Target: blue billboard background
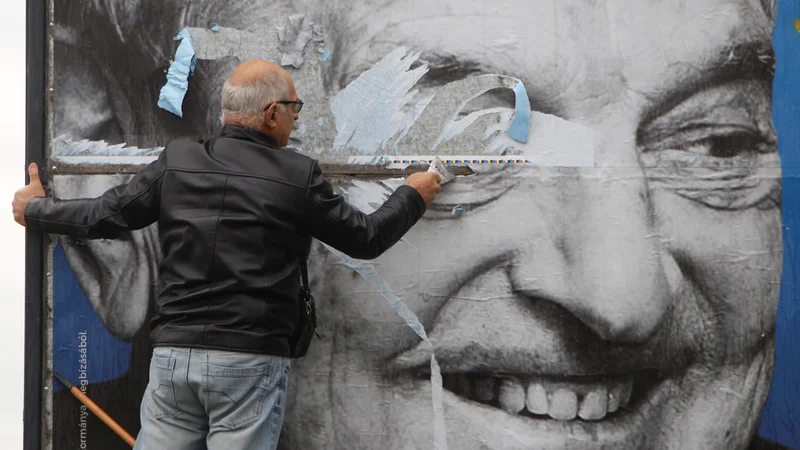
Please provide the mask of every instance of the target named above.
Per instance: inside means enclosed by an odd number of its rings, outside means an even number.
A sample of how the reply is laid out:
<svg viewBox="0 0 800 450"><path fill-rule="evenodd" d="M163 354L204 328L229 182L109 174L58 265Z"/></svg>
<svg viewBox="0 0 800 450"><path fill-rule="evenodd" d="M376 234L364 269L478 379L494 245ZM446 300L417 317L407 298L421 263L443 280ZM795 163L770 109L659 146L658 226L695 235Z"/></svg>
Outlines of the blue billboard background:
<svg viewBox="0 0 800 450"><path fill-rule="evenodd" d="M53 282L53 370L77 386L107 381L120 377L126 373L129 367L131 351L131 345L117 339L107 331L84 294L77 281L61 246L56 244L53 256L54 277ZM64 385L54 378L53 385L54 391L58 392L65 389Z"/></svg>
<svg viewBox="0 0 800 450"><path fill-rule="evenodd" d="M760 434L766 438L794 448L800 448L800 314L800 278L797 258L800 254L800 160L800 58L800 34L794 22L800 18L800 0L780 0L778 4L778 12L773 39L777 62L773 94L773 119L777 132L783 171L782 200L784 235L784 260L776 335L776 364L774 378L768 402L763 413Z"/></svg>

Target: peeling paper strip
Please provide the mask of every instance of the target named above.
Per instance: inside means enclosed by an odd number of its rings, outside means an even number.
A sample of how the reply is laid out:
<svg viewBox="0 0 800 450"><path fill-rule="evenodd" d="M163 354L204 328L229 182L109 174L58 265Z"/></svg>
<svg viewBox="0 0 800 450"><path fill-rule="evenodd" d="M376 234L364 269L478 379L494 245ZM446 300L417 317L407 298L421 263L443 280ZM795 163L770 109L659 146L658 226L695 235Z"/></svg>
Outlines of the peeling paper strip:
<svg viewBox="0 0 800 450"><path fill-rule="evenodd" d="M387 283L377 273L372 264L366 261L354 259L326 245L322 244L331 252L337 256L346 264L357 272L378 292L386 298L392 308L404 319L408 326L412 328L419 337L433 349L433 345L428 339L424 327L416 316L398 297ZM434 412L434 450L447 450L447 441L443 407L443 385L440 367L432 350L431 363L432 400Z"/></svg>
<svg viewBox="0 0 800 450"><path fill-rule="evenodd" d="M523 144L528 142L530 123L530 103L527 92L521 80L513 89L515 96L515 116L506 133L511 138Z"/></svg>
<svg viewBox="0 0 800 450"><path fill-rule="evenodd" d="M187 28L185 28L173 39L181 41L176 53L174 61L171 64L167 74L167 82L161 89L158 106L182 118L182 103L188 88L188 77L195 71L196 60L194 44Z"/></svg>
<svg viewBox="0 0 800 450"><path fill-rule="evenodd" d="M387 140L403 128L406 123L406 114L401 113L402 107L412 99L418 91L412 88L428 70L427 65L422 65L414 69L410 69L419 57L419 53L409 53L406 48L400 47L385 56L371 68L360 75L329 101L337 133L332 152L341 153L346 151L351 154L373 155L385 148Z"/></svg>

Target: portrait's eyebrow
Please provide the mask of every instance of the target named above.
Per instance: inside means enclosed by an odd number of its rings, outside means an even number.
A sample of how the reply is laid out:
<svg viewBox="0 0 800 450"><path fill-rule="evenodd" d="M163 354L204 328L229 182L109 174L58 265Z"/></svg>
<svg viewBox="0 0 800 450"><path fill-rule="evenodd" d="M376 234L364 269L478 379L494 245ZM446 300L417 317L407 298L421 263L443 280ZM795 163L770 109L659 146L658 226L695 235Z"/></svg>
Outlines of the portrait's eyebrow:
<svg viewBox="0 0 800 450"><path fill-rule="evenodd" d="M765 82L771 88L775 73L775 65L776 59L774 50L769 39L748 41L722 48L715 54L705 60L694 63L683 63L685 69L679 70L685 77L675 86L671 87L669 92L660 99L647 111L642 121L645 124L665 113L691 96L711 87L738 80L752 80Z"/></svg>
<svg viewBox="0 0 800 450"><path fill-rule="evenodd" d="M757 41L733 46L723 53L717 62L717 66L712 68L711 80L725 81L739 79L755 79L772 82L775 74L775 54L772 46L769 42Z"/></svg>
<svg viewBox="0 0 800 450"><path fill-rule="evenodd" d="M479 62L468 59L460 59L454 55L428 52L419 57L421 58L411 67L413 68L423 64L427 64L429 69L425 76L420 79L419 85L442 85L468 77L488 73Z"/></svg>

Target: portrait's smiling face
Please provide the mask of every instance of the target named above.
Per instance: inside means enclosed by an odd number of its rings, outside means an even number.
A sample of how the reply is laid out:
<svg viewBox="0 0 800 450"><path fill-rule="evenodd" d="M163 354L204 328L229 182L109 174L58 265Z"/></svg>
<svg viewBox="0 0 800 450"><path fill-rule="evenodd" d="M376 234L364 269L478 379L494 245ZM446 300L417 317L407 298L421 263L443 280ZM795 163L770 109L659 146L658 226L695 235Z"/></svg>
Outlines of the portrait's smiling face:
<svg viewBox="0 0 800 450"><path fill-rule="evenodd" d="M375 269L424 324L442 369L448 444L452 449L733 449L746 447L756 427L772 378L775 320L782 263L780 165L771 114L773 10L769 0L511 0L496 2L472 0L300 0L296 2L205 0L182 7L180 14L166 15L159 9L140 8L176 19L175 30L157 20L158 32L116 19L128 45L159 50L132 54L132 67L166 66L174 34L184 26L205 26L210 10L222 26L252 30L295 12L308 12L323 29L330 60L321 66L331 97L400 45L417 52L430 69L415 86L425 98L450 82L481 74L498 74L522 80L534 111L551 114L593 130L595 167L538 167L531 165L479 167L479 175L450 181L417 225L394 247L374 263ZM429 366L430 351L364 279L323 249L309 260L322 338L315 341L308 356L294 364L282 448L393 449L432 448L433 419ZM115 134L141 146L163 145L167 139L218 123L217 92L235 61L230 59L200 62L186 104L208 105L208 109L188 109L183 121L154 113L156 101L129 87L128 103L150 105L137 109L105 93L86 97L94 77L65 78L62 101L92 102L93 115L63 117L62 126L92 140ZM133 301L117 295L118 308L98 287L93 304L109 328L117 315L143 320L149 289ZM471 103L466 110L515 106L499 89ZM97 259L115 261L108 246L84 247ZM145 68L142 83L161 87L163 74ZM123 323L115 333L125 338L139 328ZM133 3L107 0L107 13ZM89 270L76 270L77 277L98 278ZM109 71L110 85L125 78ZM460 204L465 214L451 213Z"/></svg>
<svg viewBox="0 0 800 450"><path fill-rule="evenodd" d="M451 449L742 448L750 439L770 385L781 262L780 168L771 117L772 15L759 1L513 1L490 5L475 0L395 1L374 9L354 8L354 23L335 27L336 80L347 83L399 45L419 50L431 70L420 82L432 93L443 83L482 72L514 76L524 81L533 108L589 127L595 132L595 169L506 166L447 184L427 214L400 244L375 262L376 270L419 317L431 338L444 375L447 430ZM320 321L332 336L316 342L312 355L295 365L295 395L289 408L285 440L299 447L315 448L334 439L336 448L429 448L433 438L429 352L386 304L384 299L347 267L329 260L318 262L316 291L320 299ZM458 204L467 211L458 217L450 212Z"/></svg>

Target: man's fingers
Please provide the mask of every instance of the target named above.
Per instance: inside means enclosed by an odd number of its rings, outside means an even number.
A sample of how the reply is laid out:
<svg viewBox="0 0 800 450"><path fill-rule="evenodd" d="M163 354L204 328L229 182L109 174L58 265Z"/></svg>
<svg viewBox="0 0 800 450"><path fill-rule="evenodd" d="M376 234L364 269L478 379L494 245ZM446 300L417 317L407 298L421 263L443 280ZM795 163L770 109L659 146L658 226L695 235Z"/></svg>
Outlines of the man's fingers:
<svg viewBox="0 0 800 450"><path fill-rule="evenodd" d="M39 176L39 174L38 167L36 163L31 163L29 166L28 171L30 178L30 182L31 184L36 183L41 183Z"/></svg>

